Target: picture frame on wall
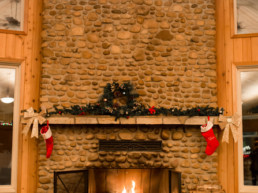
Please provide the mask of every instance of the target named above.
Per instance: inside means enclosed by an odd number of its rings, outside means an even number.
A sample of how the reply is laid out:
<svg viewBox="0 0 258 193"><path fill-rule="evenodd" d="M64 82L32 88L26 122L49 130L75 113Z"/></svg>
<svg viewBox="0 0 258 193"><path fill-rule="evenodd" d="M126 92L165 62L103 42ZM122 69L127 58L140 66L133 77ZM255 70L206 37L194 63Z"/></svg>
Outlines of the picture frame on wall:
<svg viewBox="0 0 258 193"><path fill-rule="evenodd" d="M24 21L25 15L25 1L27 0L0 0L0 32L13 33L25 33L24 27L25 23Z"/></svg>
<svg viewBox="0 0 258 193"><path fill-rule="evenodd" d="M258 1L256 0L234 0L234 19L235 31L235 35L248 35L252 36L253 35L258 35Z"/></svg>

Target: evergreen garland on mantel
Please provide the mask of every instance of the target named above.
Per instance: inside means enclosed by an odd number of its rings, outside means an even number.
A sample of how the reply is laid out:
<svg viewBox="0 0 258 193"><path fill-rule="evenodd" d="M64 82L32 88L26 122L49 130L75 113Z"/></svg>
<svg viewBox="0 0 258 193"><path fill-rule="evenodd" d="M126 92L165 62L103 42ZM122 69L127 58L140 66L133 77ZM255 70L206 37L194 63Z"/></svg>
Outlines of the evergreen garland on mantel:
<svg viewBox="0 0 258 193"><path fill-rule="evenodd" d="M133 86L129 83L124 83L120 85L114 81L112 84L108 83L104 88L104 94L100 98L98 102L93 104L88 104L84 106L75 105L68 108L59 108L55 105L53 111L47 111L46 117L51 117L49 116L58 114L85 115L108 115L113 116L117 119L121 117L130 118L128 117L137 116L162 115L167 116L218 116L219 114L223 114L223 109L215 108L207 106L205 107L199 107L199 106L189 109L175 108L153 107L147 107L140 103L135 100L140 96L133 90Z"/></svg>

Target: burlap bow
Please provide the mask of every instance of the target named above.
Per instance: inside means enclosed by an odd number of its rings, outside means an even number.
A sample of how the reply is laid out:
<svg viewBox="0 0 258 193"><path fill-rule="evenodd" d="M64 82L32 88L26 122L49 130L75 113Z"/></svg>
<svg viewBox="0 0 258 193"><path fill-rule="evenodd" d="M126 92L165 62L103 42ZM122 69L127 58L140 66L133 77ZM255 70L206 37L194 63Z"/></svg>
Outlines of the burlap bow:
<svg viewBox="0 0 258 193"><path fill-rule="evenodd" d="M221 129L224 129L223 137L222 138L222 142L230 143L229 142L229 131L231 130L233 136L234 142L236 142L238 141L239 131L239 127L241 123L241 117L237 114L236 114L230 118L229 117L225 117L222 115L219 116L219 125Z"/></svg>
<svg viewBox="0 0 258 193"><path fill-rule="evenodd" d="M38 123L42 124L47 120L42 116L44 113L44 111L43 111L40 113L35 113L33 108L32 107L28 109L27 109L25 113L24 111L24 118L26 119L30 119L27 122L27 124L24 129L23 132L26 136L27 135L29 130L32 124L32 129L31 138L34 137L38 138Z"/></svg>

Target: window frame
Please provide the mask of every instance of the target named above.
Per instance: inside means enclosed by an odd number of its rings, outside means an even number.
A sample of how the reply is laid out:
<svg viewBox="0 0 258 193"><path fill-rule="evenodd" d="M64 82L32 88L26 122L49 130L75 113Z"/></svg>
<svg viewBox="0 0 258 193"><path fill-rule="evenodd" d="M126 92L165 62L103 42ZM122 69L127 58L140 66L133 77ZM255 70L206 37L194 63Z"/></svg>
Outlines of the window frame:
<svg viewBox="0 0 258 193"><path fill-rule="evenodd" d="M258 36L258 32L246 33L241 34L237 32L237 0L229 0L230 4L230 9L229 9L232 14L233 12L231 19L231 37L233 38L237 38L252 37L256 37Z"/></svg>
<svg viewBox="0 0 258 193"><path fill-rule="evenodd" d="M27 30L28 16L28 0L22 0L21 3L22 3L21 8L21 24L23 25L21 25L19 30L8 29L4 29L0 28L0 33L12 34L25 35L27 34Z"/></svg>
<svg viewBox="0 0 258 193"><path fill-rule="evenodd" d="M258 191L258 186L244 185L244 176L243 157L243 129L242 120L241 123L239 130L240 136L239 134L238 147L238 181L239 193L257 193ZM242 72L253 71L257 71L258 73L258 63L255 65L236 65L236 75L235 73L236 81L236 92L234 92L235 96L238 96L236 97L237 107L237 112L242 118L242 111L241 92L242 88L241 87L241 80L240 73Z"/></svg>
<svg viewBox="0 0 258 193"><path fill-rule="evenodd" d="M14 96L13 115L13 122L12 151L12 156L11 175L11 184L9 185L0 185L0 193L16 193L17 191L17 181L18 161L18 141L19 125L20 117L19 119L20 95L20 86L21 78L20 80L21 70L21 63L13 63L0 61L0 68L8 68L15 69L15 77Z"/></svg>

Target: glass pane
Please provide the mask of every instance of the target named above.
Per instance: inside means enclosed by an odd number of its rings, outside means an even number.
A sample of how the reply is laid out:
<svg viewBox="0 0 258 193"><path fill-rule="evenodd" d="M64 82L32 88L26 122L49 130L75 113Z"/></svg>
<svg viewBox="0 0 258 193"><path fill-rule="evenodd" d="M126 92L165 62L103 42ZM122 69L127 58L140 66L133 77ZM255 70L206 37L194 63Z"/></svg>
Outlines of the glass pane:
<svg viewBox="0 0 258 193"><path fill-rule="evenodd" d="M12 151L12 147L13 119L13 101L14 95L15 73L15 69L8 68L4 68L0 67L0 185L10 185L11 183L11 171Z"/></svg>
<svg viewBox="0 0 258 193"><path fill-rule="evenodd" d="M258 11L257 13L258 7L258 5L257 0L236 0L236 4L237 28L237 33L240 34L245 34L258 33L258 21L257 17Z"/></svg>
<svg viewBox="0 0 258 193"><path fill-rule="evenodd" d="M252 71L248 72L241 72L242 101L243 127L243 155L244 181L244 185L254 185L258 186L258 71Z"/></svg>

